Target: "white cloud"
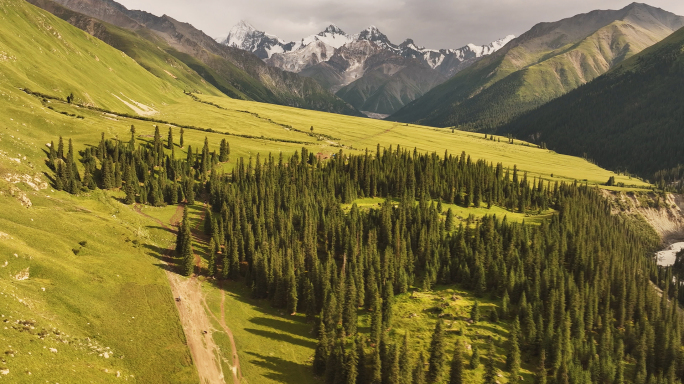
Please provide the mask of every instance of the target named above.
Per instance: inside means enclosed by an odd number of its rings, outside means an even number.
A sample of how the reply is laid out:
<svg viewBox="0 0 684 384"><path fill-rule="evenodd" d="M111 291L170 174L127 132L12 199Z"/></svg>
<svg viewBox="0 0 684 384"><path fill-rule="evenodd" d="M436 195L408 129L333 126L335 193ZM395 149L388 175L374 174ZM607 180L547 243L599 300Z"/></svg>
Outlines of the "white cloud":
<svg viewBox="0 0 684 384"><path fill-rule="evenodd" d="M457 48L469 43L484 44L509 34L520 35L539 22L557 20L596 9L619 9L629 4L630 0L584 0L562 1L536 0L389 0L347 0L343 2L326 0L291 0L285 1L259 0L118 0L130 9L140 9L159 15L166 14L181 21L188 22L214 37L223 37L233 25L243 18L259 29L266 31L288 41L296 40L318 32L331 23L336 24L348 33L356 33L370 25L375 25L397 44L408 38L413 38L417 44L432 48ZM680 0L652 0L649 4L684 16L684 3Z"/></svg>

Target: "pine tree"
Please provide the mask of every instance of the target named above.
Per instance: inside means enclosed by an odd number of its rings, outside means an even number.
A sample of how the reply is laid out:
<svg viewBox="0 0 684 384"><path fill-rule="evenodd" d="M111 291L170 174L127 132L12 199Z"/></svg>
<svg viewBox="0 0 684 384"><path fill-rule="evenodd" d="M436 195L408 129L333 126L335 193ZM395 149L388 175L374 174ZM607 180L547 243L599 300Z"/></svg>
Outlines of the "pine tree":
<svg viewBox="0 0 684 384"><path fill-rule="evenodd" d="M383 330L391 329L392 315L393 309L394 295L392 283L388 278L385 282L385 286L383 290L382 307L382 326Z"/></svg>
<svg viewBox="0 0 684 384"><path fill-rule="evenodd" d="M371 315L371 323L370 338L372 343L376 345L379 343L381 337L382 331L382 314L381 299L377 298L375 306Z"/></svg>
<svg viewBox="0 0 684 384"><path fill-rule="evenodd" d="M485 364L483 378L483 384L496 384L496 380L497 376L495 365L495 349L494 344L492 339L490 339L489 344L487 358Z"/></svg>
<svg viewBox="0 0 684 384"><path fill-rule="evenodd" d="M229 159L229 145L226 139L222 139L220 146L220 152L219 161L222 162L227 162Z"/></svg>
<svg viewBox="0 0 684 384"><path fill-rule="evenodd" d="M420 352L419 357L416 363L413 373L413 384L426 384L426 379L424 367L425 362L425 358L422 351Z"/></svg>
<svg viewBox="0 0 684 384"><path fill-rule="evenodd" d="M462 342L458 339L455 345L453 357L451 365L449 384L463 384L463 369L464 371L463 362L463 351Z"/></svg>
<svg viewBox="0 0 684 384"><path fill-rule="evenodd" d="M128 144L128 150L129 152L133 152L135 149L135 130L136 132L134 125L131 125L130 131L131 133L131 138Z"/></svg>
<svg viewBox="0 0 684 384"><path fill-rule="evenodd" d="M57 153L57 158L60 159L64 160L64 149L63 140L62 136L59 137Z"/></svg>
<svg viewBox="0 0 684 384"><path fill-rule="evenodd" d="M350 347L346 355L345 362L345 369L346 373L345 378L345 384L357 384L359 359L358 356L358 350L355 338L352 338L352 342Z"/></svg>
<svg viewBox="0 0 684 384"><path fill-rule="evenodd" d="M357 330L357 305L358 299L357 301L356 285L354 279L350 277L349 282L346 288L345 295L345 304L343 312L343 324L347 335L352 335L356 334Z"/></svg>
<svg viewBox="0 0 684 384"><path fill-rule="evenodd" d="M517 316L513 323L509 339L510 344L509 349L507 356L506 363L506 367L510 373L509 381L508 382L512 384L518 383L519 379L520 366L521 362L520 362L519 333L520 327L519 322Z"/></svg>
<svg viewBox="0 0 684 384"><path fill-rule="evenodd" d="M195 203L195 201L194 180L190 178L189 177L186 183L185 193L186 199L187 204L191 205Z"/></svg>
<svg viewBox="0 0 684 384"><path fill-rule="evenodd" d="M479 302L476 300L473 305L471 309L471 312L470 317L473 322L476 323L478 322L480 318L479 307Z"/></svg>
<svg viewBox="0 0 684 384"><path fill-rule="evenodd" d="M398 384L400 381L400 365L398 347L394 344L390 346L389 351L387 358L387 368L384 367L387 372L387 383L392 384Z"/></svg>
<svg viewBox="0 0 684 384"><path fill-rule="evenodd" d="M232 246L231 247L229 269L228 277L234 280L238 278L239 274L239 263L238 246L238 242L235 240L231 241Z"/></svg>
<svg viewBox="0 0 684 384"><path fill-rule="evenodd" d="M180 131L180 138L179 142L180 148L184 148L184 130L181 126Z"/></svg>
<svg viewBox="0 0 684 384"><path fill-rule="evenodd" d="M182 233L180 243L182 247L181 255L182 259L181 268L182 272L185 276L189 276L193 273L194 269L194 265L195 259L192 244L192 236L187 210L186 206L182 225L181 226Z"/></svg>
<svg viewBox="0 0 684 384"><path fill-rule="evenodd" d="M480 357L479 350L477 346L478 345L473 344L472 347L472 353L470 361L470 365L471 369L475 370L476 369L480 366Z"/></svg>
<svg viewBox="0 0 684 384"><path fill-rule="evenodd" d="M173 141L173 136L172 129L170 126L168 132L167 144L167 148L169 149L173 149L174 146Z"/></svg>
<svg viewBox="0 0 684 384"><path fill-rule="evenodd" d="M288 284L287 305L288 311L292 315L296 314L298 300L297 293L297 281L295 275L293 264L292 262L288 262L288 274L287 278Z"/></svg>
<svg viewBox="0 0 684 384"><path fill-rule="evenodd" d="M313 365L314 373L319 376L323 375L325 373L327 362L330 352L330 344L325 326L325 322L321 319L318 329L319 336L317 345L314 356Z"/></svg>
<svg viewBox="0 0 684 384"><path fill-rule="evenodd" d="M121 188L122 184L122 177L120 167L120 163L115 163L114 170L114 188Z"/></svg>
<svg viewBox="0 0 684 384"><path fill-rule="evenodd" d="M547 378L546 361L546 353L544 349L542 349L540 355L538 366L535 375L535 384L547 384Z"/></svg>
<svg viewBox="0 0 684 384"><path fill-rule="evenodd" d="M216 246L214 238L211 238L210 243L208 248L209 258L207 265L207 275L210 277L215 275L216 271L216 263L217 261L215 249L216 249Z"/></svg>
<svg viewBox="0 0 684 384"><path fill-rule="evenodd" d="M366 363L367 361L364 344L364 339L359 336L357 342L356 340L357 350L358 364L357 371L358 375L357 376L357 384L366 384L368 375L367 374L367 370Z"/></svg>
<svg viewBox="0 0 684 384"><path fill-rule="evenodd" d="M446 231L451 232L453 229L453 220L454 222L453 212L451 208L450 207L447 211L446 215L445 224L445 229Z"/></svg>
<svg viewBox="0 0 684 384"><path fill-rule="evenodd" d="M102 181L103 189L110 189L113 187L112 170L112 166L109 160L109 158L105 158L103 162L102 169Z"/></svg>
<svg viewBox="0 0 684 384"><path fill-rule="evenodd" d="M443 330L443 322L440 318L436 325L432 338L430 349L428 380L429 383L440 383L443 377L444 365L446 359Z"/></svg>
<svg viewBox="0 0 684 384"><path fill-rule="evenodd" d="M403 341L402 348L400 354L399 359L401 363L400 368L400 384L411 384L412 374L411 369L412 365L410 361L409 352L409 334L406 330Z"/></svg>
<svg viewBox="0 0 684 384"><path fill-rule="evenodd" d="M369 384L382 384L382 362L380 354L380 346L376 345L373 349L371 360L372 358L368 381Z"/></svg>

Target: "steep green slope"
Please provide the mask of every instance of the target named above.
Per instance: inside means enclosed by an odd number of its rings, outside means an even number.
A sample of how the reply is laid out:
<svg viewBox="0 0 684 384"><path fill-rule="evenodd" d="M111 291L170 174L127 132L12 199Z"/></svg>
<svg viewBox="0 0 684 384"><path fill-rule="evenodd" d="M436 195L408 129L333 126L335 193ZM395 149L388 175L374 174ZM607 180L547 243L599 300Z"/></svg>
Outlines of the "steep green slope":
<svg viewBox="0 0 684 384"><path fill-rule="evenodd" d="M151 31L143 29L133 30L127 30L99 20L73 11L50 0L29 0L27 1L47 11L94 36L126 54L156 76L174 82L183 89L214 95L225 94L231 97L249 99L245 95L223 79L202 63L190 58L176 58L182 54L167 45L165 41L155 36ZM202 73L201 77L198 73Z"/></svg>
<svg viewBox="0 0 684 384"><path fill-rule="evenodd" d="M159 17L146 12L129 10L120 4L110 0L56 0L56 2L72 10L136 32L139 36L155 44L162 41L164 50L194 70L207 81L229 96L264 102L352 115L361 115L355 109L323 88L316 81L274 68L268 66L253 54L234 48L224 46L191 25L176 20L166 15Z"/></svg>
<svg viewBox="0 0 684 384"><path fill-rule="evenodd" d="M15 88L25 88L66 98L72 92L76 102L119 111L154 113L154 108L182 96L182 89L171 83L175 79L161 79L153 75L124 53L110 47L101 41L57 18L23 1L15 0L3 0L0 24L0 81Z"/></svg>
<svg viewBox="0 0 684 384"><path fill-rule="evenodd" d="M532 139L537 143L545 142L547 146L560 152L591 158L602 166L643 175L651 179L654 172L675 167L684 161L684 109L681 98L684 87L684 29L681 29L661 42L619 65L607 74L552 102L515 120L501 128L501 132Z"/></svg>
<svg viewBox="0 0 684 384"><path fill-rule="evenodd" d="M435 126L458 126L470 130L489 131L517 116L544 103L556 98L604 73L617 64L664 38L684 25L684 18L646 5L634 3L624 9L616 11L596 11L556 22L539 24L493 55L482 60L402 109L390 118L397 121L418 122Z"/></svg>

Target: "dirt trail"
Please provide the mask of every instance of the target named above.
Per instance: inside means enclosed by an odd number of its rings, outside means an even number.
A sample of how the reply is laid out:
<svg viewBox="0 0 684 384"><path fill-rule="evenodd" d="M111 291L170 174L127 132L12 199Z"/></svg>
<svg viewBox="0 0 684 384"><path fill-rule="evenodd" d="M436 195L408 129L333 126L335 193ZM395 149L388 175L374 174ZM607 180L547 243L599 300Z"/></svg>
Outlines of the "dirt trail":
<svg viewBox="0 0 684 384"><path fill-rule="evenodd" d="M189 280L173 272L167 270L167 276L174 298L180 298L180 301L176 301L176 305L189 349L196 367L202 384L225 384L225 378L221 366L221 351L214 341L212 325L207 315L210 311L202 294L200 282L194 274ZM136 204L135 211L143 216L153 220L165 228L173 231L182 218L183 212L183 206L179 206L170 221L171 228L161 221L142 212ZM232 334L223 321L221 325L223 329L230 337L233 351L233 373L234 383L239 384L237 372L240 367ZM201 258L196 254L196 267L199 272ZM175 244L171 244L167 250L167 255L171 256ZM197 232L192 235L197 238Z"/></svg>

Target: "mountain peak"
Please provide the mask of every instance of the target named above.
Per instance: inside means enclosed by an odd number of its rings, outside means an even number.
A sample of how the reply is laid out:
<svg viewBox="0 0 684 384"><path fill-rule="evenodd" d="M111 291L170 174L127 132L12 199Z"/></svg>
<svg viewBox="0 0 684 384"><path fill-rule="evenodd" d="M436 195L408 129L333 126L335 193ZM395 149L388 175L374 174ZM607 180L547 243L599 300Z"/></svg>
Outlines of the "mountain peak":
<svg viewBox="0 0 684 384"><path fill-rule="evenodd" d="M378 43L381 43L381 45L392 45L386 35L384 35L376 26L372 25L362 31L356 36L356 40L366 40Z"/></svg>
<svg viewBox="0 0 684 384"><path fill-rule="evenodd" d="M341 28L334 24L330 24L326 29L322 31L319 35L324 35L328 33L331 34L347 35L346 34Z"/></svg>
<svg viewBox="0 0 684 384"><path fill-rule="evenodd" d="M239 31L237 30L246 31L256 31L256 30L250 23L243 19L238 22L231 30L232 31Z"/></svg>

